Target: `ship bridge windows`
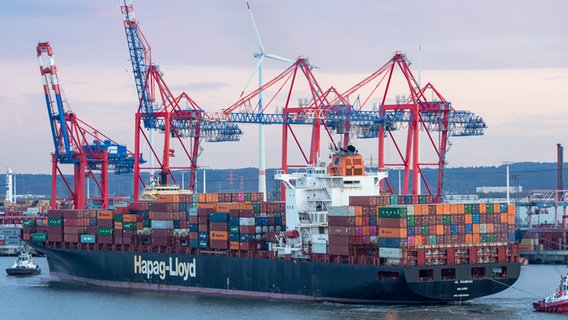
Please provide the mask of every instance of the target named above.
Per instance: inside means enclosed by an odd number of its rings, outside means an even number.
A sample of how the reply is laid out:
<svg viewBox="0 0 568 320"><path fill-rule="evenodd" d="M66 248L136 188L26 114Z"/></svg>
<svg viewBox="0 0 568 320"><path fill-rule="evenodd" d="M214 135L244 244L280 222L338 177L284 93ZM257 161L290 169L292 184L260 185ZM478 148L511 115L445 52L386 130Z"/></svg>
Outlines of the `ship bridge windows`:
<svg viewBox="0 0 568 320"><path fill-rule="evenodd" d="M499 278L504 279L502 278L507 278L507 267L493 267L492 270L493 274L493 278Z"/></svg>
<svg viewBox="0 0 568 320"><path fill-rule="evenodd" d="M434 279L434 271L431 269L421 269L423 270L419 270L419 281L433 281Z"/></svg>
<svg viewBox="0 0 568 320"><path fill-rule="evenodd" d="M452 268L447 268L449 269L442 269L441 272L441 279L444 280L454 280L456 277L456 270Z"/></svg>
<svg viewBox="0 0 568 320"><path fill-rule="evenodd" d="M486 274L486 271L485 267L475 267L471 269L471 278L474 279L481 279L485 278Z"/></svg>

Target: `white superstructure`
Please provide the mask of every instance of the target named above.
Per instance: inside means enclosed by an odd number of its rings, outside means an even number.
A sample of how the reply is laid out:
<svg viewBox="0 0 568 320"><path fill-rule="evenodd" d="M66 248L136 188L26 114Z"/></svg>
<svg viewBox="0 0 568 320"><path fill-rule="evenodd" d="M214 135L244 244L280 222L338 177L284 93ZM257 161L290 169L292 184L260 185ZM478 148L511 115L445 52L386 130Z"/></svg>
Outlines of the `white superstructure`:
<svg viewBox="0 0 568 320"><path fill-rule="evenodd" d="M328 240L328 212L334 208L345 208L349 206L349 196L371 196L380 194L380 181L388 176L386 172L376 172L367 176L362 158L352 146L349 150L338 150L332 158L332 163L326 167L324 163L317 167L308 167L304 171L290 174L279 172L275 174L275 179L284 182L286 189L286 215L287 243L276 249L297 257L301 256L306 246L311 247L312 253L326 253L326 247ZM296 230L299 239L289 239Z"/></svg>

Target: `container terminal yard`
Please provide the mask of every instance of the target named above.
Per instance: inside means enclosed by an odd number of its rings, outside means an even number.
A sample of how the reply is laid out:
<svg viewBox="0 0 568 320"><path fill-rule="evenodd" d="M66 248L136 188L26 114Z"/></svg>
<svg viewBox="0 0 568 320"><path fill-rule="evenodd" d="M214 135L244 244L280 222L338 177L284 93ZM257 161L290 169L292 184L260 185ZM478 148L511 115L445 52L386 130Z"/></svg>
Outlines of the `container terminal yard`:
<svg viewBox="0 0 568 320"><path fill-rule="evenodd" d="M123 288L295 300L372 303L431 303L462 302L502 291L513 285L521 273L522 253L536 247L529 230L517 239L516 205L510 202L443 202L443 185L449 139L483 135L487 125L473 112L455 109L432 83L420 86L404 53L396 52L388 62L345 91L321 88L309 60L301 56L275 78L263 82L261 63L266 54L256 29L259 48L259 87L242 93L234 103L217 112L204 111L185 91L177 95L168 87L164 74L152 59L150 45L134 15L134 4L124 0L119 7L126 39L138 99L134 125L135 136L133 151L101 132L67 107L50 42L38 42L36 50L53 141L51 199L48 210L33 219L21 218L21 239L48 258L50 276L57 280ZM196 178L199 151L204 142L217 143L240 140L243 125L259 126L259 184L257 192L196 193ZM281 126L281 165L274 177L281 185L279 200L267 200L263 126ZM133 195L128 199L113 198L108 193L109 174L132 174ZM376 143L377 169L371 172L354 142L365 139ZM566 244L565 231L562 236L539 232L537 236L551 239L541 249L550 249L552 244ZM403 174L396 194L393 180L386 171L390 167L402 167ZM182 189L173 172L180 170L188 172L188 189ZM427 181L421 173L426 167L438 170L435 181ZM385 157L386 144L400 151L398 160ZM389 104L391 95L402 88L407 91L393 104ZM329 160L321 161L322 145L329 145ZM86 194L87 179L94 181L95 189ZM73 168L72 180L64 173L66 168ZM428 149L433 158L418 157ZM292 153L303 155L299 164ZM251 21L255 25L251 8L247 3ZM268 113L278 105L280 112Z"/></svg>

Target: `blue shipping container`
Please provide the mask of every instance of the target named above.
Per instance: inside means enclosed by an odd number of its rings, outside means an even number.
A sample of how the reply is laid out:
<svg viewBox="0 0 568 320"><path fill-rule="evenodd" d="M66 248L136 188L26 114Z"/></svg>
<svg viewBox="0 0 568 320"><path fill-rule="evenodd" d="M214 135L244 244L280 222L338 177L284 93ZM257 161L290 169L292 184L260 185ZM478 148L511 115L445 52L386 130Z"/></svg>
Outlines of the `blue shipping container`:
<svg viewBox="0 0 568 320"><path fill-rule="evenodd" d="M228 214L226 213L211 213L210 216L210 222L228 222Z"/></svg>

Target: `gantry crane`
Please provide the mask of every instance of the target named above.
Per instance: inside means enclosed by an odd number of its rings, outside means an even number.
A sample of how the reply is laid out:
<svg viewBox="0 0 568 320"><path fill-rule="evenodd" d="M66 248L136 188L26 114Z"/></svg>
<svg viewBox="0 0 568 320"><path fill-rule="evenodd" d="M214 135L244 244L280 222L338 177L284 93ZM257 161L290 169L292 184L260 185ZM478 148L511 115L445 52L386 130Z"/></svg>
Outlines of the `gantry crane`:
<svg viewBox="0 0 568 320"><path fill-rule="evenodd" d="M198 143L203 137L208 141L237 141L242 133L237 123L282 124L282 169L285 173L290 168L316 165L321 155L321 133L327 133L332 148L347 147L351 138L378 139L379 170L395 166L404 167L404 181L402 194L419 194L421 182L426 186L427 193L435 195L436 200L440 201L449 136L482 135L487 126L482 118L468 111L455 110L430 83L423 87L418 84L409 67L409 63L404 54L398 53L386 64L342 94L332 87L324 92L311 72L312 67L306 58L301 57L282 73L250 93L241 95L237 102L220 112L206 113L184 93L179 95L189 99L192 109L182 109L165 84L157 67L152 64L150 48L135 19L131 1L123 0L122 12L140 104L137 115L136 153L140 150L140 133L148 140L140 124L149 129L157 129L178 138L186 136L193 137L193 146L191 154L186 152L190 161L191 180L194 184ZM393 95L394 71L398 65L408 94L395 103L386 100ZM420 161L420 132L424 132L436 156L436 161ZM438 170L437 188L433 191L422 174L422 167L435 166ZM161 167L163 177L167 177L169 170L169 136L165 134ZM387 163L385 159L385 139L389 136L400 159L396 162ZM304 163L290 164L288 146L292 142L297 146ZM406 138L399 143L393 132L407 127ZM311 134L307 135L295 128L311 126ZM252 100L264 94L263 104L255 104ZM304 95L303 102L294 103L299 91ZM277 105L278 113L266 112ZM300 140L309 135L308 146ZM340 142L336 142L333 134L341 135ZM426 92L432 92L432 98L426 98ZM393 190L388 182L384 189ZM438 131L438 137L433 136Z"/></svg>
<svg viewBox="0 0 568 320"><path fill-rule="evenodd" d="M438 170L437 186L434 196L439 202L442 191L448 136L461 136L482 135L487 126L482 118L468 111L455 110L451 105L430 83L420 88L411 71L408 62L403 54L397 53L388 63L344 93L340 93L333 87L325 91L321 89L311 71L311 66L305 58L299 58L293 65L264 85L241 98L223 112L224 120L237 123L282 124L282 170L286 172L289 167L299 167L307 165L315 165L320 154L321 134L322 129L328 134L333 147L338 148L332 134L341 134L341 147L346 148L351 138L368 139L378 139L379 170L389 166L403 166L405 174L402 194L417 194L420 175L429 195L434 194L421 172L424 166L436 166ZM392 94L390 88L396 66L399 66L409 94L395 104L388 104L387 97ZM434 162L419 161L419 134L422 130L425 133L438 159ZM293 94L298 83L298 74L304 74L309 93L312 97L302 104L294 105ZM293 132L292 125L312 126L309 154L303 151L299 141L301 137ZM288 132L299 148L305 164L290 166L288 162ZM392 163L385 163L385 139L387 135L391 138L401 161ZM262 92L271 90L276 93L267 100L264 112L259 112L251 100ZM405 151L392 132L407 126L406 145ZM268 105L282 103L282 114L271 114L265 111ZM365 107L376 98L377 91L382 94L378 97L379 107L371 109ZM362 91L366 86L371 87L367 96L362 96ZM349 102L349 96L358 96L353 103ZM412 175L412 190L409 190L410 175ZM425 94L432 91L432 98L428 99ZM439 132L439 138L435 139L433 132ZM277 98L277 94L284 96L283 100ZM392 190L389 183L384 189Z"/></svg>
<svg viewBox="0 0 568 320"><path fill-rule="evenodd" d="M123 15L125 32L138 96L139 104L136 114L135 130L135 153L139 155L143 141L149 147L152 159L158 161L158 167L142 168L139 163L135 160L134 200L138 199L140 185L147 187L140 174L142 169L160 170L159 183L164 186L176 182L172 173L173 169L189 169L190 181L189 190L194 191L198 156L202 139L209 142L238 141L242 133L237 124L217 121L217 119L207 116L201 107L184 92L175 96L168 87L157 65L153 64L150 46L135 17L132 1L122 0L121 5L121 11ZM172 144L177 143L189 165L174 166L169 162L175 150ZM151 136L153 130L163 133L162 150L161 155L155 149Z"/></svg>
<svg viewBox="0 0 568 320"><path fill-rule="evenodd" d="M67 107L67 103L62 94L62 89L59 82L52 48L48 42L39 42L36 48L47 108L54 145L54 152L52 156L52 180L51 209L57 209L59 200L57 196L57 178L60 177L71 195L65 200L72 200L74 209L83 209L88 207L88 200L99 201L102 207L107 208L110 200L115 200L109 197L108 190L108 172L113 169L115 173L130 173L133 169L135 157L126 147L117 143L93 127L81 120ZM93 179L98 190L98 197L85 198L85 190L86 182L89 177ZM60 167L63 164L74 164L74 178L72 186L67 180ZM98 178L96 172L100 172Z"/></svg>

